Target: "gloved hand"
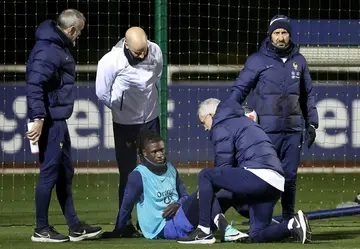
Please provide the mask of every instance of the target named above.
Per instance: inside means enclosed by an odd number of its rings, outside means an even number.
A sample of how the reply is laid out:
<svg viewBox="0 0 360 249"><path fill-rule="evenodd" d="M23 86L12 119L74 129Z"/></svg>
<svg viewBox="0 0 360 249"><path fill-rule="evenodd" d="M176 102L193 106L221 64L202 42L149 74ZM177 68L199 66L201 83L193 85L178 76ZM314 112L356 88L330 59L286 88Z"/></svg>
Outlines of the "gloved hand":
<svg viewBox="0 0 360 249"><path fill-rule="evenodd" d="M309 149L314 142L316 137L316 129L311 125L310 124L307 130L307 134L306 138L308 142L308 147Z"/></svg>
<svg viewBox="0 0 360 249"><path fill-rule="evenodd" d="M173 203L171 204L170 204L163 210L162 217L168 219L166 218L171 218L175 216L180 206L181 205L177 203Z"/></svg>

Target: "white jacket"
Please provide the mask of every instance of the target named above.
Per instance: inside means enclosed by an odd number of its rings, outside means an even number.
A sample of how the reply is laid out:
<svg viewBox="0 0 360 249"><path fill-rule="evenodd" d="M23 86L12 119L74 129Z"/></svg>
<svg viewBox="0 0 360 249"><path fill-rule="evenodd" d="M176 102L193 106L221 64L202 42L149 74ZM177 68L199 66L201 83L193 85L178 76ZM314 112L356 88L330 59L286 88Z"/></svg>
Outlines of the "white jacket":
<svg viewBox="0 0 360 249"><path fill-rule="evenodd" d="M120 124L139 124L148 122L159 116L158 95L159 97L159 84L162 72L163 62L162 52L159 46L152 42L148 41L148 54L143 61L134 66L130 65L124 53L124 43L125 39L123 38L112 49L112 50L103 56L98 63L96 79L96 95L107 107L111 109L113 118L113 122Z"/></svg>

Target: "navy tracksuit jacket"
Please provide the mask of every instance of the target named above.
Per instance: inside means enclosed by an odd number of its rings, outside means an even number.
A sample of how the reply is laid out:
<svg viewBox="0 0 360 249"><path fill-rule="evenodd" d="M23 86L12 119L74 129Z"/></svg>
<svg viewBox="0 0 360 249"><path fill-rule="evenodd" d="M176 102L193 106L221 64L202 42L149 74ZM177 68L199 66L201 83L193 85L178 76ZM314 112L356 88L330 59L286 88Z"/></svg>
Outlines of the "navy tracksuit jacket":
<svg viewBox="0 0 360 249"><path fill-rule="evenodd" d="M318 117L312 83L307 63L303 55L299 54L299 50L295 45L290 53L285 63L279 55L269 47L270 39L266 38L259 51L248 58L244 68L240 73L236 81L231 89L231 94L230 98L236 100L241 104L247 100L247 105L255 110L259 117L259 124L269 136L274 145L282 164L286 178L285 191L282 197L283 217L288 220L293 215L295 199L297 170L300 159L300 155L301 145L303 140L302 131L310 125L318 128Z"/></svg>
<svg viewBox="0 0 360 249"><path fill-rule="evenodd" d="M36 43L31 52L26 65L26 90L28 113L29 120L40 119L44 119L44 124L41 136L39 142L40 174L36 190L36 207L37 227L42 228L48 226L48 210L51 197L51 191L55 185L58 200L69 225L73 225L79 222L74 208L71 188L74 171L71 154L71 145L69 133L66 121L72 114L75 97L75 91L74 87L75 79L75 62L68 48L73 45L72 41L57 27L55 22L51 20L47 20L40 24L36 31Z"/></svg>

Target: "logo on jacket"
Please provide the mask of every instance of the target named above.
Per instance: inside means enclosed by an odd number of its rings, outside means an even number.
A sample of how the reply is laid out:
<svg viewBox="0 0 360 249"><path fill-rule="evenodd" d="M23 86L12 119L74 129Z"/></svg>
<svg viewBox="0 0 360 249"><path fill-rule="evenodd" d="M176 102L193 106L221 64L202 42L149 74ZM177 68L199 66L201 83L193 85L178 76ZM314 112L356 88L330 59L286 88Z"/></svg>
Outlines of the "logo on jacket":
<svg viewBox="0 0 360 249"><path fill-rule="evenodd" d="M300 72L296 70L298 70L298 64L295 62L293 62L293 65L294 71L291 72L292 75L291 76L292 79L299 79L300 77Z"/></svg>
<svg viewBox="0 0 360 249"><path fill-rule="evenodd" d="M298 69L298 64L295 62L293 62L293 67L296 72Z"/></svg>

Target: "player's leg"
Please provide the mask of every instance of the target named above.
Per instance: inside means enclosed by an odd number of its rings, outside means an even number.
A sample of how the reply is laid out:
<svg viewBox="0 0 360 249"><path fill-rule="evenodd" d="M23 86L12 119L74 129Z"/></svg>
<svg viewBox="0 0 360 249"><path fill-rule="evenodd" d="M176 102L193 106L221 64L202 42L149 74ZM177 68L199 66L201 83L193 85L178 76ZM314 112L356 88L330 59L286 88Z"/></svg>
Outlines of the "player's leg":
<svg viewBox="0 0 360 249"><path fill-rule="evenodd" d="M272 216L274 207L278 199L275 192L274 195L274 200L268 202L249 205L250 219L250 230L249 234L250 238L250 242L255 243L263 243L280 241L292 235L295 238L303 244L311 241L311 232L306 216L300 211L291 219L289 221L277 224L271 223ZM269 194L271 195L272 190L269 190Z"/></svg>
<svg viewBox="0 0 360 249"><path fill-rule="evenodd" d="M61 207L63 213L67 221L69 228L69 235L70 241L79 241L97 236L101 231L101 227L92 227L83 222L80 222L75 211L73 198L72 191L72 183L74 171L71 154L71 142L66 122L64 120L60 127L64 137L61 148L62 152L61 163L59 170L59 175L58 180L56 184L56 191L59 203Z"/></svg>
<svg viewBox="0 0 360 249"><path fill-rule="evenodd" d="M189 198L185 200L181 207L187 219L192 225L194 227L199 227L191 233L187 236L182 238L177 242L184 243L189 243L191 244L196 243L200 243L202 244L208 242L210 245L215 239L205 235L210 234L210 230L203 232L204 227L200 227L198 226L199 218L199 204L198 191L195 191ZM211 220L210 227L215 227L219 230L220 236L220 241L227 241L227 242L240 240L248 237L248 235L239 231L231 226L225 218L219 203L215 196L212 201L211 210ZM197 241L193 238L200 238L205 236L205 241Z"/></svg>
<svg viewBox="0 0 360 249"><path fill-rule="evenodd" d="M62 134L63 139L61 140L61 144L60 149L62 153L60 160L59 172L59 176L56 185L56 192L59 204L66 219L69 227L70 227L80 222L79 221L74 206L72 192L72 181L74 173L74 169L72 164L71 155L71 147L70 138L67 129L65 121L63 121L64 123L60 125L59 130Z"/></svg>
<svg viewBox="0 0 360 249"><path fill-rule="evenodd" d="M117 163L119 170L120 175L118 192L119 210L120 210L128 177L131 172L137 165L137 154L135 142L136 142L137 136L140 129L140 125L125 125L113 123L113 127L115 143L115 150ZM130 219L128 222L129 233L127 234L123 232L122 235L131 237L136 231L134 228ZM118 225L119 215L120 212L118 212L115 228L114 231L119 229ZM134 235L138 237L138 234Z"/></svg>
<svg viewBox="0 0 360 249"><path fill-rule="evenodd" d="M221 209L224 214L232 207L242 216L246 218L249 218L249 208L247 204L241 203L241 201L237 199L235 195L232 192L224 190L217 193L216 194L216 198L217 198L220 205Z"/></svg>
<svg viewBox="0 0 360 249"><path fill-rule="evenodd" d="M298 132L294 133L290 133L286 134L284 141L282 145L281 150L282 165L285 175L285 185L284 192L281 199L283 220L287 221L294 216L295 209L296 187L296 182L298 166L300 161L301 144L302 136L302 132Z"/></svg>
<svg viewBox="0 0 360 249"><path fill-rule="evenodd" d="M276 224L270 225L274 207L277 201L275 200L271 202L261 203L254 204L249 206L250 222L250 229L249 234L250 238L250 242L255 243L275 242L283 239L290 236L291 234L287 223Z"/></svg>
<svg viewBox="0 0 360 249"><path fill-rule="evenodd" d="M39 143L39 149L40 171L38 182L36 188L35 203L36 201L36 228L34 234L31 238L32 241L37 242L64 242L69 240L69 238L57 232L53 227L49 225L48 218L48 210L49 208L52 190L58 179L58 173L61 154L61 142L63 138L61 137L59 123L53 122L45 121Z"/></svg>
<svg viewBox="0 0 360 249"><path fill-rule="evenodd" d="M151 121L146 123L145 126L148 129L154 131L158 133L160 133L160 121L158 116L157 119L156 117L153 121L152 119Z"/></svg>

